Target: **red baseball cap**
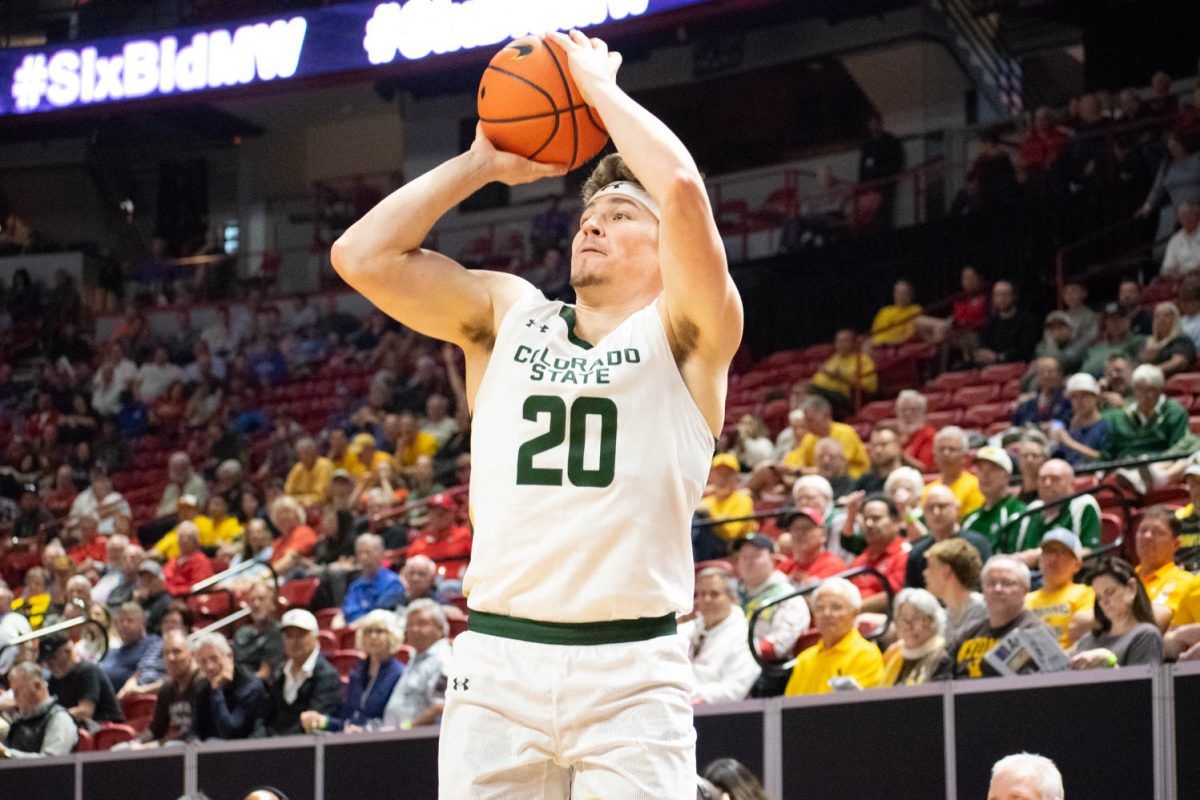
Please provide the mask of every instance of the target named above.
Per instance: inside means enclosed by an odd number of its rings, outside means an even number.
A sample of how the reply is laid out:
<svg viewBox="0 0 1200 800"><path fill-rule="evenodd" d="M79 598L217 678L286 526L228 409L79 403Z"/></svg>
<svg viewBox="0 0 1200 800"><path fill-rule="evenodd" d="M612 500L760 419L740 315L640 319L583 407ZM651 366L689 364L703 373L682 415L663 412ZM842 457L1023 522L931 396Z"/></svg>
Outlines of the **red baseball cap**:
<svg viewBox="0 0 1200 800"><path fill-rule="evenodd" d="M450 511L457 511L457 503L451 495L445 492L439 492L429 498L427 504L429 508L439 508Z"/></svg>

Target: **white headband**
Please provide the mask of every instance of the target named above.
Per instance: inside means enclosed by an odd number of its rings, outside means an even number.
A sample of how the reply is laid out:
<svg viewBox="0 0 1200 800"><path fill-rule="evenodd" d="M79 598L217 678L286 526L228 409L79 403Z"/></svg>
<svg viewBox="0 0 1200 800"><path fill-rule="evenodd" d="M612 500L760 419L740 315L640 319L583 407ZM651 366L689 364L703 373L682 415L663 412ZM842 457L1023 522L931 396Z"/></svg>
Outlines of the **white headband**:
<svg viewBox="0 0 1200 800"><path fill-rule="evenodd" d="M634 200L647 208L656 219L660 219L660 211L658 205L644 189L637 184L627 181L617 181L609 184L596 192L592 197L589 203L606 196L617 196Z"/></svg>

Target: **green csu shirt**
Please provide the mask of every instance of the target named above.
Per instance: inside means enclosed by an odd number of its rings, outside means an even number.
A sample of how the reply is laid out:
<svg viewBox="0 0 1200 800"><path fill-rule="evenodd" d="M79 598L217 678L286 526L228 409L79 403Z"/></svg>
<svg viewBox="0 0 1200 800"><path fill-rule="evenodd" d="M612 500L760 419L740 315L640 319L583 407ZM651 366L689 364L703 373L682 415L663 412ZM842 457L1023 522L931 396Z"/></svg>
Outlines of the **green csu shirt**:
<svg viewBox="0 0 1200 800"><path fill-rule="evenodd" d="M1018 552L1038 547L1045 532L1057 527L1065 528L1075 533L1080 539L1082 546L1086 548L1095 548L1101 544L1101 530L1100 507L1092 495L1082 495L1052 510L1059 512L1048 521L1042 513L1032 513L1021 521L1012 549L1004 552ZM1030 512L1043 506L1042 501L1036 500L1027 507Z"/></svg>
<svg viewBox="0 0 1200 800"><path fill-rule="evenodd" d="M1114 460L1141 455L1167 452L1189 433L1188 413L1178 402L1163 395L1148 418L1144 418L1133 403L1122 409L1108 409L1101 413L1110 425L1109 437L1101 455L1103 460Z"/></svg>
<svg viewBox="0 0 1200 800"><path fill-rule="evenodd" d="M1010 553L1014 551L1005 547L1006 543L1015 542L1017 525L1012 526L1012 530L1005 531L1007 523L1026 509L1026 504L1013 495L1006 495L991 507L981 507L967 515L962 524L963 528L979 534L988 540L992 547L994 553Z"/></svg>

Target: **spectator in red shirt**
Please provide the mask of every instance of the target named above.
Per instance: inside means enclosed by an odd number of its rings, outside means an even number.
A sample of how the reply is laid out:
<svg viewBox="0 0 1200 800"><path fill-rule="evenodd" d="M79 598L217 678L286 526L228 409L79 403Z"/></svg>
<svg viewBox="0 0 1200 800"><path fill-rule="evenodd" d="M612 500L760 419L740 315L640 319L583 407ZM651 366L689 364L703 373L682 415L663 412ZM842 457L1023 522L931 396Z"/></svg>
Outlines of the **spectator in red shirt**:
<svg viewBox="0 0 1200 800"><path fill-rule="evenodd" d="M211 561L199 548L199 531L194 522L184 521L177 526L177 533L180 555L169 560L164 567L164 573L166 589L173 596L186 595L194 584L214 574Z"/></svg>
<svg viewBox="0 0 1200 800"><path fill-rule="evenodd" d="M46 494L43 501L43 505L54 514L60 517L66 515L79 492L74 485L71 467L67 465L61 465L55 473L55 481L53 486Z"/></svg>
<svg viewBox="0 0 1200 800"><path fill-rule="evenodd" d="M933 440L937 430L926 424L927 399L915 390L907 389L900 392L896 400L895 407L903 445L902 458L905 464L923 473L932 471L934 463L934 455Z"/></svg>
<svg viewBox="0 0 1200 800"><path fill-rule="evenodd" d="M471 551L471 536L466 527L455 525L457 504L449 494L443 492L433 495L428 501L428 521L408 547L407 556L424 555L436 561L443 561L453 559L468 559Z"/></svg>
<svg viewBox="0 0 1200 800"><path fill-rule="evenodd" d="M828 535L822 514L816 509L805 507L792 512L785 518L786 536L790 537L792 560L780 564L780 571L786 573L796 584L806 584L816 582L844 571L847 567L843 560L826 549Z"/></svg>
<svg viewBox="0 0 1200 800"><path fill-rule="evenodd" d="M981 275L973 266L967 265L961 269L961 292L953 301L952 321L955 328L969 330L978 330L986 320L988 309L988 294Z"/></svg>
<svg viewBox="0 0 1200 800"><path fill-rule="evenodd" d="M1020 145L1018 160L1018 165L1023 181L1037 180L1044 176L1058 158L1069 138L1069 134L1059 126L1052 110L1044 106L1038 108L1035 113L1032 127Z"/></svg>
<svg viewBox="0 0 1200 800"><path fill-rule="evenodd" d="M288 495L280 495L270 505L270 521L281 534L275 541L270 563L278 573L286 573L298 566L314 551L318 538L316 532L305 523L305 516L303 508L295 499Z"/></svg>
<svg viewBox="0 0 1200 800"><path fill-rule="evenodd" d="M901 522L900 514L895 504L885 496L876 494L869 497L864 501L859 515L867 545L866 549L850 563L850 568L863 566L872 567L884 575L893 593L899 591L904 585L909 549L907 542L898 535ZM881 581L875 575L861 575L851 579L863 595L863 612L886 612L888 599Z"/></svg>
<svg viewBox="0 0 1200 800"><path fill-rule="evenodd" d="M99 535L99 518L94 514L87 513L78 518L78 528L81 538L80 543L66 552L78 567L81 573L94 567L99 571L103 571L107 556L107 537Z"/></svg>

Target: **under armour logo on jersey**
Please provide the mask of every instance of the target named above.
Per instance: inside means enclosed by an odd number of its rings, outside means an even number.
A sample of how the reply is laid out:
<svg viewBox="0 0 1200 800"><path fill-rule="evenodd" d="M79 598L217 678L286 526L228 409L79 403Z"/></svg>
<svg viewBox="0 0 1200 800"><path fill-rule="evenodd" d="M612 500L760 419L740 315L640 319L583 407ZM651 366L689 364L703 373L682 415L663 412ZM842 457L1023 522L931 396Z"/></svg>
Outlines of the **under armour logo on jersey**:
<svg viewBox="0 0 1200 800"><path fill-rule="evenodd" d="M526 328L538 328L540 333L545 333L549 330L547 325L537 323L534 319L528 319Z"/></svg>
<svg viewBox="0 0 1200 800"><path fill-rule="evenodd" d="M452 678L452 689L457 690L461 689L465 691L469 689L469 678Z"/></svg>

